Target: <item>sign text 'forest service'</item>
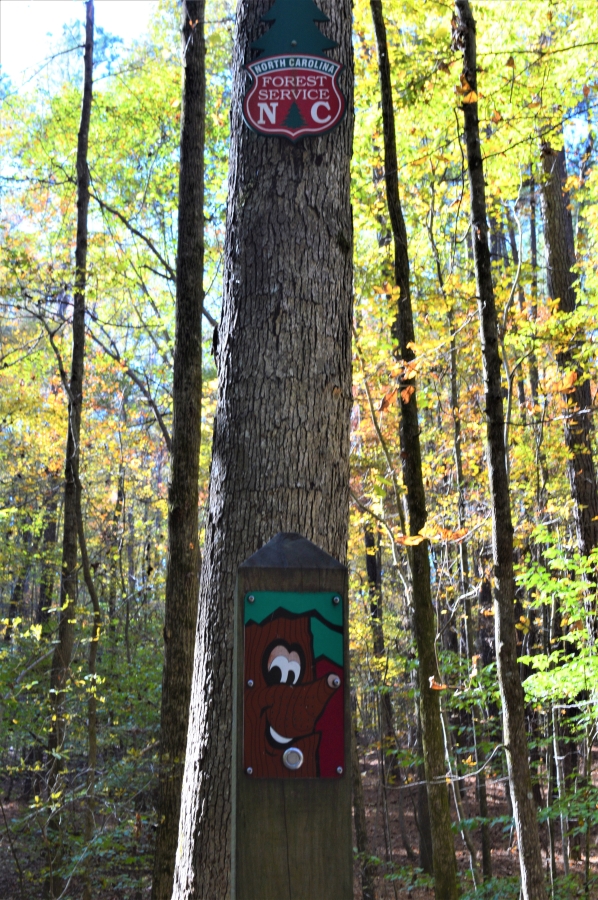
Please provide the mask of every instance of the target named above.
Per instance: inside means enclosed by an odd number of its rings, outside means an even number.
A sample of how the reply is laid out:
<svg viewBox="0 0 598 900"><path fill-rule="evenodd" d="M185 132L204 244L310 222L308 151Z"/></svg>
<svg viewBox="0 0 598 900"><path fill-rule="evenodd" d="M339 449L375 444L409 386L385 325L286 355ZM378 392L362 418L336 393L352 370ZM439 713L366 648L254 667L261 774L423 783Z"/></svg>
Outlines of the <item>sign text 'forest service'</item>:
<svg viewBox="0 0 598 900"><path fill-rule="evenodd" d="M262 20L275 23L263 36L252 44L252 48L266 54L244 67L252 79L243 103L244 120L252 130L262 135L285 137L294 142L305 136L326 134L340 122L345 112L346 102L338 83L338 76L344 67L340 64L321 54L337 45L324 36L315 23L329 21L312 0L277 0Z"/></svg>
<svg viewBox="0 0 598 900"><path fill-rule="evenodd" d="M318 57L302 57L284 56L257 61L246 66L254 82L244 99L244 118L250 128L261 134L283 136L295 141L304 136L326 133L336 126L345 112L345 100L337 83L337 77L342 68L340 64Z"/></svg>

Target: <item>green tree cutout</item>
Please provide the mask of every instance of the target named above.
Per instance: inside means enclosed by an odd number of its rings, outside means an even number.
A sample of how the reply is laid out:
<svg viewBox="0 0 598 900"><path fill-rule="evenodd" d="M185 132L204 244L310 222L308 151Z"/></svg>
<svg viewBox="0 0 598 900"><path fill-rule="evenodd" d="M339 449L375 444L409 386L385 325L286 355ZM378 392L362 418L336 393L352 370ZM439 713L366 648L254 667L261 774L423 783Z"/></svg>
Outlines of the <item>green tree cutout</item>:
<svg viewBox="0 0 598 900"><path fill-rule="evenodd" d="M320 54L337 46L337 44L323 35L315 22L329 22L328 17L318 8L314 0L276 0L270 10L263 16L262 21L274 23L268 31L252 44L252 48L264 52L268 56L285 53L301 53Z"/></svg>

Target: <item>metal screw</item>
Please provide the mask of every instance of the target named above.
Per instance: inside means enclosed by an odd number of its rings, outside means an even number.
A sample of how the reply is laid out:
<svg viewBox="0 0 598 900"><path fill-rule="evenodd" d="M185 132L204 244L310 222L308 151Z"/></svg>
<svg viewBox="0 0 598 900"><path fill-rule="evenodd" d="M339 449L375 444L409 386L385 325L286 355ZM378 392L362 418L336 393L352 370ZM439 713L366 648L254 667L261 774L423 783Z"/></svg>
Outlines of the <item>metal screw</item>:
<svg viewBox="0 0 598 900"><path fill-rule="evenodd" d="M253 769L252 767L248 767L246 771L248 775L252 775L253 773Z"/></svg>
<svg viewBox="0 0 598 900"><path fill-rule="evenodd" d="M292 40L291 42L291 46L295 47L297 46L297 42L296 40Z"/></svg>
<svg viewBox="0 0 598 900"><path fill-rule="evenodd" d="M252 595L248 595L250 596L247 598L249 603L254 603L255 599L256 598Z"/></svg>
<svg viewBox="0 0 598 900"><path fill-rule="evenodd" d="M249 679L247 683L248 687L252 688L254 685L254 681L251 679Z"/></svg>
<svg viewBox="0 0 598 900"><path fill-rule="evenodd" d="M337 766L337 773L340 775L344 774L343 773L343 769L340 765L338 768Z"/></svg>
<svg viewBox="0 0 598 900"><path fill-rule="evenodd" d="M340 603L341 599L339 596L334 596L332 601L334 605L338 605Z"/></svg>
<svg viewBox="0 0 598 900"><path fill-rule="evenodd" d="M337 676L333 676L331 680L331 687L338 688L340 685L340 678Z"/></svg>

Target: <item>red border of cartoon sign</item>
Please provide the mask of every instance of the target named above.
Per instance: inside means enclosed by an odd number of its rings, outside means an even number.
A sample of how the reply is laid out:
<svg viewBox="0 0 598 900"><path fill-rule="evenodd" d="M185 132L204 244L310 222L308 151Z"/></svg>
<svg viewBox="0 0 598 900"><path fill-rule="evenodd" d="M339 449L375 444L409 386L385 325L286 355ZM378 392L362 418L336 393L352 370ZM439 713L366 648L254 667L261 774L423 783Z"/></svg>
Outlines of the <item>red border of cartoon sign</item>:
<svg viewBox="0 0 598 900"><path fill-rule="evenodd" d="M243 118L250 129L261 135L284 137L294 142L305 136L326 134L339 124L346 112L346 100L337 82L344 65L327 58L309 54L295 55L284 54L254 61L244 67L253 80L243 100ZM298 105L306 125L296 128L278 124L278 120L284 123L294 101ZM316 83L299 84L296 79L302 77L316 79ZM335 99L337 106L331 109L329 101ZM273 82L275 78L281 81L280 85ZM312 124L305 117L307 112ZM258 96L261 91L267 96ZM266 83L267 78L274 83Z"/></svg>

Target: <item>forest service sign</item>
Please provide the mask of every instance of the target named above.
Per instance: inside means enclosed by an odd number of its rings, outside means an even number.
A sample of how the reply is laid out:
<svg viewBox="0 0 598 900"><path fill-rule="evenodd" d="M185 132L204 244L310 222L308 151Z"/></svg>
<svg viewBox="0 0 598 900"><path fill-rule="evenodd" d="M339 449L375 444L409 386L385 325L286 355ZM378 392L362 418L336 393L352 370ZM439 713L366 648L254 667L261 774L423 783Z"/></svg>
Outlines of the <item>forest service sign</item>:
<svg viewBox="0 0 598 900"><path fill-rule="evenodd" d="M343 68L341 64L327 58L322 54L338 45L321 32L317 24L330 21L313 0L276 0L261 21L274 24L252 44L252 49L264 55L244 66L252 81L243 100L243 114L246 124L260 135L285 137L294 142L305 136L326 134L341 121L346 109L346 101L338 84L338 77Z"/></svg>
<svg viewBox="0 0 598 900"><path fill-rule="evenodd" d="M260 134L285 137L293 141L307 135L317 135L327 133L339 123L345 112L346 102L337 82L338 76L343 67L338 63L319 56L292 56L288 55L258 60L245 67L252 79L252 84L244 99L243 110L245 121L251 129Z"/></svg>

